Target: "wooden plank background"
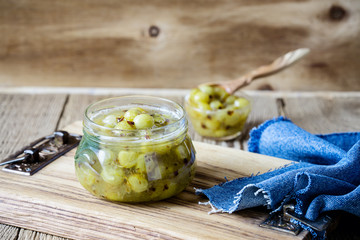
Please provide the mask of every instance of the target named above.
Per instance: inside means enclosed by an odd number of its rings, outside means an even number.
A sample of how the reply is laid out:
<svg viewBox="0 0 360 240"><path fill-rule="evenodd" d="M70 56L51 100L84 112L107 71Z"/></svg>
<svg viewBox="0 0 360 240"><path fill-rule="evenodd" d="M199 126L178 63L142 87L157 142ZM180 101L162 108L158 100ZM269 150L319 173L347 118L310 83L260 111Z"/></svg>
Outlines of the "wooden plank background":
<svg viewBox="0 0 360 240"><path fill-rule="evenodd" d="M311 54L294 66L278 74L256 82L249 89L302 90L360 90L360 0L274 0L260 1L238 0L234 1L220 0L189 0L185 1L179 0L168 1L164 0L84 0L80 1L66 0L0 0L0 87L19 86L72 86L105 87L189 88L208 81L221 81L235 78L261 65L269 63L277 57L291 50L301 47L311 48Z"/></svg>
<svg viewBox="0 0 360 240"><path fill-rule="evenodd" d="M92 102L109 96L109 94L55 94L43 92L35 94L30 90L26 93L4 93L0 92L0 113L2 143L0 147L0 159L4 158L12 151L39 137L52 132L56 129L60 129L72 122L81 119L86 106ZM270 118L282 115L289 117L301 127L313 133L325 133L345 131L360 131L360 122L358 121L360 112L360 93L317 93L311 94L303 93L247 92L252 99L253 110L246 126L246 133L253 127ZM55 236L6 225L0 223L0 239L61 239ZM358 229L359 219L345 214L342 220L340 230L336 230L329 239L353 239L360 234ZM179 102L183 102L184 91L168 91L170 95L166 96L166 90L150 90L142 91L134 89L110 94L111 95L137 94L158 95L172 99ZM234 141L219 142L206 140L197 135L190 126L190 133L195 140L246 150L247 134Z"/></svg>
<svg viewBox="0 0 360 240"><path fill-rule="evenodd" d="M289 235L267 229L263 229L258 226L266 217L266 208L249 209L232 214L220 214L208 215L212 207L198 204L199 201L208 201L202 196L195 196L194 188L208 188L220 182L225 181L224 176L231 180L240 176L249 176L255 171L266 172L270 168L275 168L290 163L288 161L217 146L209 147L209 144L194 142L197 152L197 175L190 186L178 196L159 202L140 204L116 204L101 200L91 195L80 185L75 176L73 163L75 151L70 152L30 178L20 178L13 174L0 173L1 177L1 204L2 208L1 217L5 223L26 227L65 237L88 240L109 239L217 239L221 238L226 239L289 239ZM81 120L65 130L76 133L81 132ZM297 236L290 239L304 239L308 232L303 232Z"/></svg>

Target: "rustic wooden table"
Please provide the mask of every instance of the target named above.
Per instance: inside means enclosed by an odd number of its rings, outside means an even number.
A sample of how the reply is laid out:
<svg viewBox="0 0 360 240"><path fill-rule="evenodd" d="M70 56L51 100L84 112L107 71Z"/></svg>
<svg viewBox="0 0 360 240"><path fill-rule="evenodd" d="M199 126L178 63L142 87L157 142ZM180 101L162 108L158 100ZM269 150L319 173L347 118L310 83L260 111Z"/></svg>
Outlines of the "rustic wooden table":
<svg viewBox="0 0 360 240"><path fill-rule="evenodd" d="M8 155L36 138L46 135L57 129L61 129L77 120L81 120L86 106L95 101L111 96L117 96L133 94L152 95L166 97L182 104L184 97L188 90L165 89L121 89L47 88L6 88L0 90L0 132L1 138L0 159L4 159ZM312 133L326 133L348 131L360 131L360 92L271 92L250 91L246 92L252 98L253 110L246 125L245 135L233 141L212 141L201 137L194 132L190 125L190 133L194 140L234 148L246 150L248 134L250 129L268 119L283 115L289 118L297 125ZM0 224L0 239L62 239L45 233L37 232L14 226ZM338 227L329 238L338 239L354 239L360 235L356 228L360 223L358 218L345 214Z"/></svg>

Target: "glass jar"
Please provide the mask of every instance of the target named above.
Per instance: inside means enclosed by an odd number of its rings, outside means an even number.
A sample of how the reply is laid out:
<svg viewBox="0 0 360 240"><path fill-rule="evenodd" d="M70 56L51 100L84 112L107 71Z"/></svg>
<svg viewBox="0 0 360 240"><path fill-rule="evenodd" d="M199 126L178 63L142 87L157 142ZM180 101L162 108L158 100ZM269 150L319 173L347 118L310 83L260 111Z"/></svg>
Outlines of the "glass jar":
<svg viewBox="0 0 360 240"><path fill-rule="evenodd" d="M185 107L190 120L194 129L199 135L216 140L230 140L240 136L251 110L251 104L248 96L243 93L239 92L235 95L230 95L224 90L220 88L203 85L198 88L192 90L185 98Z"/></svg>
<svg viewBox="0 0 360 240"><path fill-rule="evenodd" d="M83 125L83 137L80 143L75 156L75 168L77 177L82 186L97 197L113 201L130 202L156 201L174 196L184 190L194 177L196 164L195 159L195 150L188 133L188 126L184 109L178 104L170 100L147 96L127 96L123 97L113 98L103 100L90 105L85 111ZM159 124L150 128L131 129L117 128L107 124L113 115L120 116L116 118L117 125L121 123L134 125L134 122L124 119L127 110L135 108L145 112L154 118L160 118Z"/></svg>

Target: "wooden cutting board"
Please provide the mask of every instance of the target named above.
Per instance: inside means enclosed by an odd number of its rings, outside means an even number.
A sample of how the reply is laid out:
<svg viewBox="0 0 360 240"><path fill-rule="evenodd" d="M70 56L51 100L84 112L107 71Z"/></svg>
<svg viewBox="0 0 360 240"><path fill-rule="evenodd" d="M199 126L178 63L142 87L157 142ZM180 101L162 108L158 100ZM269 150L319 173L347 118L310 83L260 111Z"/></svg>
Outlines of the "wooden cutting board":
<svg viewBox="0 0 360 240"><path fill-rule="evenodd" d="M199 142L194 142L197 153L197 174L191 185L183 192L177 196L163 201L152 203L133 204L115 203L99 199L87 192L76 179L74 168L74 159L75 149L58 159L31 177L0 171L0 222L20 227L69 238L78 239L290 239L303 239L308 233L304 231L296 237L285 233L262 228L258 226L267 216L267 209L259 208L240 211L232 214L220 213L208 215L211 207L197 204L208 200L203 196L194 195L194 188L208 188L214 185L225 181L224 176L229 180L261 172L287 164L289 161L234 149L217 146ZM77 122L65 128L71 133L81 133L81 122Z"/></svg>

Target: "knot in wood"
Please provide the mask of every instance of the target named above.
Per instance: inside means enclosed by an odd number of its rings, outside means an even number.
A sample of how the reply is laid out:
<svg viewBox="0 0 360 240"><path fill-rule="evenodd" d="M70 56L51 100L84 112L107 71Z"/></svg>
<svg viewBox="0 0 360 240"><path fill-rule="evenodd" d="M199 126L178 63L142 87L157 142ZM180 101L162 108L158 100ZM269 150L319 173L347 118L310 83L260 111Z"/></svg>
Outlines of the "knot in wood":
<svg viewBox="0 0 360 240"><path fill-rule="evenodd" d="M159 27L152 25L151 27L150 25L149 32L150 37L157 37L159 35L160 31Z"/></svg>
<svg viewBox="0 0 360 240"><path fill-rule="evenodd" d="M334 5L330 8L329 12L329 16L331 20L338 21L342 20L346 15L347 13L345 9L343 7Z"/></svg>

